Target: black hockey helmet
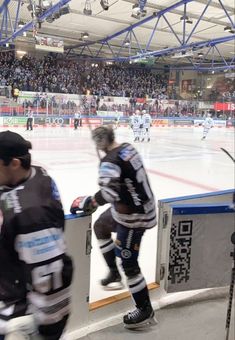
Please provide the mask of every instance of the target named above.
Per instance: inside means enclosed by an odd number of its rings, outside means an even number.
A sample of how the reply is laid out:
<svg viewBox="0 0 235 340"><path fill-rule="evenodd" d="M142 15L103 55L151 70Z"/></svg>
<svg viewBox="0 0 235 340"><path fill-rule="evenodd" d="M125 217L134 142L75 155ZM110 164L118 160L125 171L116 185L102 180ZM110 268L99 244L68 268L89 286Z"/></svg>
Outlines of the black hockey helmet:
<svg viewBox="0 0 235 340"><path fill-rule="evenodd" d="M100 126L92 131L92 139L93 139L95 143L97 148L101 150L106 151L108 146L112 144L114 141L115 137L113 128L110 126Z"/></svg>

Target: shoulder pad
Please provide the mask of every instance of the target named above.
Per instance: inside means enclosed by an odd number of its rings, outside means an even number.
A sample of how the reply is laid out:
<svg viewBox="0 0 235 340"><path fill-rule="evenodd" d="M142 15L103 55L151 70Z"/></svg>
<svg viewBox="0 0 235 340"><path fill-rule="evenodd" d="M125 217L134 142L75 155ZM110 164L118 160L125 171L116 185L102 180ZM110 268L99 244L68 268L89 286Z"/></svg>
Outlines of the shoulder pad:
<svg viewBox="0 0 235 340"><path fill-rule="evenodd" d="M128 146L124 148L119 151L119 156L122 160L127 161L131 159L136 153L136 151L133 146L129 144Z"/></svg>

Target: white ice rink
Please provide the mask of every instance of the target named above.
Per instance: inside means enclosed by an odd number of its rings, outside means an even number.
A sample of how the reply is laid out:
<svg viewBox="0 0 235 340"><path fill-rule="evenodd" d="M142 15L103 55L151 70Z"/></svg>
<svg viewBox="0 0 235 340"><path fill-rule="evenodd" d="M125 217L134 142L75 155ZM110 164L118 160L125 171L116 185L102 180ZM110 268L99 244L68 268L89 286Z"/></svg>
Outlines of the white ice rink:
<svg viewBox="0 0 235 340"><path fill-rule="evenodd" d="M195 194L234 188L234 165L227 155L220 150L222 146L234 155L234 129L214 128L209 132L206 140L201 141L202 133L202 127L171 128L161 127L153 127L151 131L151 143L134 143L142 157L156 198L158 199ZM34 164L43 166L55 180L59 188L66 213L69 213L70 204L77 196L94 194L97 190L98 160L94 145L90 137L90 132L88 128L83 127L76 131L71 128L57 127L53 128L36 128L32 131L26 131L22 128L10 129L21 134L32 142L33 146L32 154ZM148 283L154 282L155 274L157 227L145 233L140 256L140 263ZM118 292L105 292L100 289L98 282L106 272L106 268L98 250L95 237L93 237L93 246L91 258L91 277L90 302L94 302ZM132 130L122 127L115 131L118 142L133 142ZM94 215L94 220L107 207L101 207Z"/></svg>

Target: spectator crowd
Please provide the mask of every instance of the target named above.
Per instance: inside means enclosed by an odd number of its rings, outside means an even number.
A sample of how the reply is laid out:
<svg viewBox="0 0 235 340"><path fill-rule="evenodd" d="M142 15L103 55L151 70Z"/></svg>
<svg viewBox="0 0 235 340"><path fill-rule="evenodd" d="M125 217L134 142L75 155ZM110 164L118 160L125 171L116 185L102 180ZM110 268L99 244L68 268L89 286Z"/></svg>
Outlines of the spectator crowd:
<svg viewBox="0 0 235 340"><path fill-rule="evenodd" d="M146 69L137 69L121 66L101 64L92 64L86 61L81 62L72 60L64 59L60 60L48 55L41 59L26 55L19 59L15 57L14 51L4 53L0 53L0 86L5 86L9 85L22 91L83 94L89 94L99 96L110 96L133 97L143 98L147 97L159 99L167 99L167 87L168 77L165 75L159 74Z"/></svg>

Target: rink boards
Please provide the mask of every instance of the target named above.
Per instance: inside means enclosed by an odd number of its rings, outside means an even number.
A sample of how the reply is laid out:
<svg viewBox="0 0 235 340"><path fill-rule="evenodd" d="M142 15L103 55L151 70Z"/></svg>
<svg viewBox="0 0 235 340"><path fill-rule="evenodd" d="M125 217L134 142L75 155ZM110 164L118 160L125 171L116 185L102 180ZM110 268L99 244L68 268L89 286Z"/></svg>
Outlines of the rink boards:
<svg viewBox="0 0 235 340"><path fill-rule="evenodd" d="M157 265L155 269L156 277L155 283L160 283L160 289L151 290L150 295L155 309L159 308L163 296L168 292L175 292L191 290L190 294L194 295L194 289L212 288L230 285L231 263L230 252L232 248L230 238L234 228L234 207L233 202L234 190L225 190L206 194L196 195L160 200L159 207L158 237L156 247ZM114 299L115 303L102 305L102 300L97 309L91 309L89 302L90 270L91 235L91 216L78 216L68 215L66 221L66 236L68 249L74 260L75 272L72 291L72 311L66 335L66 340L76 339L96 330L101 329L122 321L122 316L132 305L130 299Z"/></svg>

